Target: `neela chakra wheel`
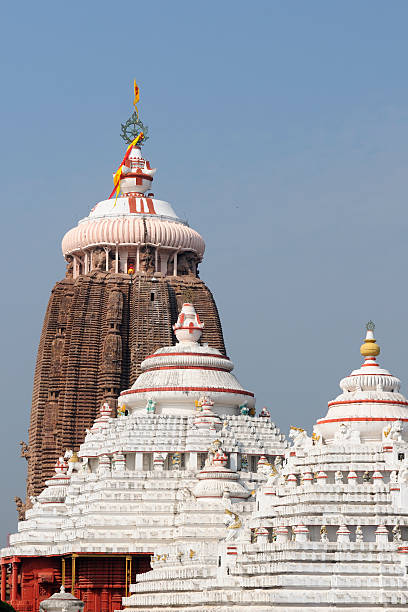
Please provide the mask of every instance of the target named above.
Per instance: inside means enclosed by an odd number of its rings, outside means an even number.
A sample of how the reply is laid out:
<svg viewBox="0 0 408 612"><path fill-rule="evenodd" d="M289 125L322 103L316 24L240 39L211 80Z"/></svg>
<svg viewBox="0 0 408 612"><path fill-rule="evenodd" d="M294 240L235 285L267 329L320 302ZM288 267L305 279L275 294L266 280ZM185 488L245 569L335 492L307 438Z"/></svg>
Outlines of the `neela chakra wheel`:
<svg viewBox="0 0 408 612"><path fill-rule="evenodd" d="M148 132L148 127L144 125L138 117L137 113L135 111L128 120L123 124L121 124L121 136L124 141L129 144L143 131L143 139L139 140L138 146L143 145L148 138L147 134Z"/></svg>

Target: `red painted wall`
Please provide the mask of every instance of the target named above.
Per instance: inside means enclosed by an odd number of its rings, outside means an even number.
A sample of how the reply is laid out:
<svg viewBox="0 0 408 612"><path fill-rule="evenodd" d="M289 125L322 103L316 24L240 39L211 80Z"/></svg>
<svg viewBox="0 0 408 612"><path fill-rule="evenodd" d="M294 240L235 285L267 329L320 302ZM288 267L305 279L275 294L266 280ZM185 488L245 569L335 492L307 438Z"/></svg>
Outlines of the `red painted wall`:
<svg viewBox="0 0 408 612"><path fill-rule="evenodd" d="M76 586L74 594L85 603L84 612L111 612L122 609L121 600L125 593L125 557L106 557L102 555L97 557L80 556L76 558ZM61 557L14 557L8 560L7 584L8 602L14 607L17 612L38 612L40 602L59 591L62 577L61 572L62 564ZM132 556L132 571L131 582L136 582L136 575L150 570L150 556L144 555ZM71 558L66 556L66 564L65 587L67 591L71 591ZM14 585L13 577L18 576Z"/></svg>

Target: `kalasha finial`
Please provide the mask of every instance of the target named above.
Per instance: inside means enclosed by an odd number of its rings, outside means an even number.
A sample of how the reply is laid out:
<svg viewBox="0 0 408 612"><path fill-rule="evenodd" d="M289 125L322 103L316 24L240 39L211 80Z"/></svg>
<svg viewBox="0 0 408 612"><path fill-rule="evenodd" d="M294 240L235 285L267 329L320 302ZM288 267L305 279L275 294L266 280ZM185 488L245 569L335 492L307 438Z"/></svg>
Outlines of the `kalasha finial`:
<svg viewBox="0 0 408 612"><path fill-rule="evenodd" d="M121 124L121 137L129 146L140 134L144 135L138 140L138 146L141 147L148 138L147 134L148 128L139 118L139 114L137 104L139 102L140 96L139 88L134 79L134 99L133 103L135 110L129 118L124 124Z"/></svg>
<svg viewBox="0 0 408 612"><path fill-rule="evenodd" d="M378 356L380 353L380 348L376 342L374 335L375 324L370 320L366 325L366 337L364 342L360 348L360 353L365 357L372 358Z"/></svg>

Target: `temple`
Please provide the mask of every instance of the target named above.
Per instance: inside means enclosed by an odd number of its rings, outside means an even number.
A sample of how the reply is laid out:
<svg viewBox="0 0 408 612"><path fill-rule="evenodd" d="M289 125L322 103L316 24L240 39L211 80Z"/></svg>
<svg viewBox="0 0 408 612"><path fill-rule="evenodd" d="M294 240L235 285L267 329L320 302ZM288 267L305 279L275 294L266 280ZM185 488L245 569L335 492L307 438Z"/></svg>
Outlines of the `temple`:
<svg viewBox="0 0 408 612"><path fill-rule="evenodd" d="M133 115L122 127L122 136L129 145L129 155L121 167L117 196L97 203L86 217L65 235L62 242L62 250L67 263L66 277L53 288L45 316L36 363L28 444L22 442L22 454L28 461L27 500L25 505L18 499L21 512L30 507L30 497L41 492L46 478L51 477L56 459L68 448L77 450L85 435L85 430L91 426L102 402L107 401L114 415L116 408L116 399L120 391L131 386L139 374L141 362L158 348L175 342L172 328L182 302L193 301L198 314L208 320L202 338L225 355L223 335L216 305L210 291L198 276L198 266L204 256L205 244L203 238L183 220L179 219L169 203L155 198L151 188L155 170L142 155L141 148L147 136L133 145L135 135L147 132L147 128Z"/></svg>
<svg viewBox="0 0 408 612"><path fill-rule="evenodd" d="M36 367L29 444L23 444L23 454L28 460L28 501L18 500L19 526L0 553L1 595L18 612L116 612L190 612L349 611L407 610L408 596L408 401L400 392L400 380L376 362L381 350L374 337L374 324L369 321L360 351L364 363L340 381L341 394L329 403L327 414L316 421L310 436L304 427L292 426L287 439L275 424L267 407L256 412L254 393L237 381L232 360L226 355L219 317L212 295L198 276L197 268L205 251L202 237L177 217L170 203L156 199L150 190L155 170L140 152L148 131L135 113L121 129L129 148L115 175L112 196L98 203L64 238L61 246L68 265L66 278L55 286L46 314Z"/></svg>

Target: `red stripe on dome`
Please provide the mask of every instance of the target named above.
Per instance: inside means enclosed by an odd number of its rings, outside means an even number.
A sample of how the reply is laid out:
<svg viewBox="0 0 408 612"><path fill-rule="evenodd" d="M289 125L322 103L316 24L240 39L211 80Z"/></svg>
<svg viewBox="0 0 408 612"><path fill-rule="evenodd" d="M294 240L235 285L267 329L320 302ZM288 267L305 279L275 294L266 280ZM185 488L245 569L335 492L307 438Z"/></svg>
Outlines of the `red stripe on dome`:
<svg viewBox="0 0 408 612"><path fill-rule="evenodd" d="M148 369L144 370L144 372L156 371L161 370L172 370L176 369L183 370L201 370L218 371L227 372L227 370L223 368L207 366L206 367L196 366L183 366L179 365L181 366L162 366L152 367Z"/></svg>
<svg viewBox="0 0 408 612"><path fill-rule="evenodd" d="M152 214L156 214L156 212L154 208L154 204L152 199L150 198L146 198L146 202L148 209L149 213Z"/></svg>
<svg viewBox="0 0 408 612"><path fill-rule="evenodd" d="M152 358L172 356L183 356L185 355L190 356L209 357L213 357L217 359L224 359L229 360L229 357L221 355L219 355L211 353L206 353L186 352L177 352L173 353L167 353L153 354L149 355L144 359L146 360Z"/></svg>
<svg viewBox="0 0 408 612"><path fill-rule="evenodd" d="M367 403L378 404L382 404L403 405L408 406L408 402L406 400L405 402L396 400L385 400L366 399L362 400L357 400L337 401L333 401L328 403L328 407L339 405L354 404Z"/></svg>
<svg viewBox="0 0 408 612"><path fill-rule="evenodd" d="M344 417L346 418L328 419L322 419L317 421L317 424L333 423L338 422L342 423L347 421L358 422L376 422L407 421L408 423L408 418L388 417L390 418L382 417Z"/></svg>
<svg viewBox="0 0 408 612"><path fill-rule="evenodd" d="M131 394L148 392L175 391L203 391L214 392L229 393L254 397L254 393L243 390L213 387L149 387L151 388L133 389L121 392L120 396Z"/></svg>
<svg viewBox="0 0 408 612"><path fill-rule="evenodd" d="M134 172L128 173L122 176L121 175L121 180L123 180L129 178L141 178L153 181L153 177L140 171L141 172Z"/></svg>

